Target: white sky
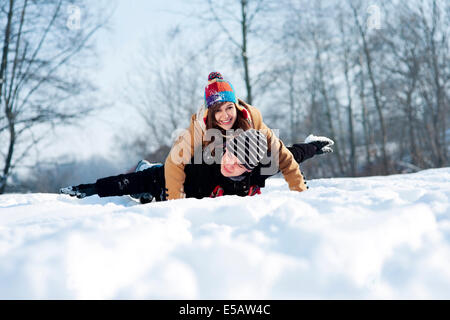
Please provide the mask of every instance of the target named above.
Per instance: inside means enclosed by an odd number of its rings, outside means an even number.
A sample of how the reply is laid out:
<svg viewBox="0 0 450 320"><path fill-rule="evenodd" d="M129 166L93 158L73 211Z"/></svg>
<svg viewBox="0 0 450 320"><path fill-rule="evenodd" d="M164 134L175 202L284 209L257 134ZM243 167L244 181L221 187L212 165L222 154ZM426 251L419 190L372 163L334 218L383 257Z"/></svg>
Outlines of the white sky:
<svg viewBox="0 0 450 320"><path fill-rule="evenodd" d="M98 70L92 70L95 83L100 89L98 99L107 102L114 102L114 106L86 120L80 127L72 128L61 128L57 130L55 137L49 138L49 145L41 150L40 155L45 154L54 157L68 155L72 158L81 159L96 155L106 156L110 157L114 156L114 148L118 146L117 141L113 141L116 134L126 134L131 132L136 121L136 115L129 107L121 104L119 95L126 76L132 69L132 62L143 40L148 41L152 39L158 40L169 28L186 20L185 15L179 13L191 9L186 1L178 0L169 1L157 0L117 0L117 7L112 18L110 31L102 31L97 35L99 64ZM65 161L64 156L59 161ZM126 130L129 125L130 131Z"/></svg>

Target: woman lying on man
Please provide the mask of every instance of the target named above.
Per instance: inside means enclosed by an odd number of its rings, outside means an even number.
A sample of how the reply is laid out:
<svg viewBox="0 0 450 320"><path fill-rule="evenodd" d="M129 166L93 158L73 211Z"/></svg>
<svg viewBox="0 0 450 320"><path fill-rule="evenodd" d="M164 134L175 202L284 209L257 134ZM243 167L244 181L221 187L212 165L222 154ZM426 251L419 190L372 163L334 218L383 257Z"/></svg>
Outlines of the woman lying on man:
<svg viewBox="0 0 450 320"><path fill-rule="evenodd" d="M216 197L226 195L252 196L261 193L260 188L265 187L265 180L280 171L270 169L272 163L277 161L270 155L267 136L255 129L250 129L230 138L223 144L210 144L216 147L203 150L204 158L202 162L196 164L192 158L191 163L185 165L184 172L186 176L183 186L184 195L188 198ZM160 201L167 199L163 164L151 164L143 160L137 165L136 172L98 179L95 183L61 188L60 193L81 198L98 194L101 197L131 195L142 203L147 203L153 200ZM333 141L325 137L317 137L310 135L304 143L295 144L287 148L292 154L296 162L300 163L318 154L332 152Z"/></svg>

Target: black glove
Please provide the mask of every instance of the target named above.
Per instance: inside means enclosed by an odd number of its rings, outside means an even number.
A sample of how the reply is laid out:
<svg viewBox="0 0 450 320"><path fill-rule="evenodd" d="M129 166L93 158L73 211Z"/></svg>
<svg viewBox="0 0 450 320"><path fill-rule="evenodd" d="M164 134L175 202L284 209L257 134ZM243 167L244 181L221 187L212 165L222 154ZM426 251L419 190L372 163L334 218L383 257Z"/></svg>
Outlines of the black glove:
<svg viewBox="0 0 450 320"><path fill-rule="evenodd" d="M315 146L316 148L316 154L330 153L334 151L333 150L330 146L334 145L334 141L326 137L320 136L315 136L311 134L306 138L305 143L307 143Z"/></svg>
<svg viewBox="0 0 450 320"><path fill-rule="evenodd" d="M73 197L75 196L80 199L85 197L90 196L97 194L97 189L95 184L80 184L82 185L75 186L71 186L63 188L60 189L60 193L63 194L67 194Z"/></svg>
<svg viewBox="0 0 450 320"><path fill-rule="evenodd" d="M320 154L332 152L334 151L331 148L327 147L325 147L329 145L329 143L328 142L322 141L316 141L308 143L314 145L316 148L316 154Z"/></svg>

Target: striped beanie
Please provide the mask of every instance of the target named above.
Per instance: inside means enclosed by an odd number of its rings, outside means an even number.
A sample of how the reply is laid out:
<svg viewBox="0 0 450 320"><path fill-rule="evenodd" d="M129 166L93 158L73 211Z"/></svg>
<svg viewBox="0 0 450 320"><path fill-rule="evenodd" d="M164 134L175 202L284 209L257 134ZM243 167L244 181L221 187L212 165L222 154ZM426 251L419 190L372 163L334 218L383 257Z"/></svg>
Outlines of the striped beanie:
<svg viewBox="0 0 450 320"><path fill-rule="evenodd" d="M229 82L224 80L222 76L219 72L211 72L208 77L208 83L205 89L205 103L207 108L209 108L216 103L221 102L230 102L237 103L237 99L234 90L233 86Z"/></svg>
<svg viewBox="0 0 450 320"><path fill-rule="evenodd" d="M268 150L267 137L256 129L250 129L238 135L227 141L226 147L228 152L230 152L237 157L241 164L245 166L249 170L253 170L261 161L266 155Z"/></svg>

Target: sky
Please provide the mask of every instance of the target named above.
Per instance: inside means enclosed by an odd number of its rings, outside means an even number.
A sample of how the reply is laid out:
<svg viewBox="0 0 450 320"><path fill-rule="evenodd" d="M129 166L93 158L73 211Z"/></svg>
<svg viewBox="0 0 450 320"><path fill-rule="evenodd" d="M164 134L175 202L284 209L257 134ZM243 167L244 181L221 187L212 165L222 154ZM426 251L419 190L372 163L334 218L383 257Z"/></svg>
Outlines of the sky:
<svg viewBox="0 0 450 320"><path fill-rule="evenodd" d="M167 31L171 27L187 20L184 13L193 8L186 5L186 1L176 0L172 1L152 0L116 0L116 8L110 22L110 28L99 32L96 37L98 49L98 69L92 71L92 77L99 90L98 94L99 100L111 106L91 117L86 119L77 127L66 127L57 129L54 136L49 138L47 144L40 153L58 157L61 162L72 159L82 160L95 155L107 157L115 157L117 146L116 136L130 133L135 129L135 125L138 121L134 111L122 102L120 96L127 76L133 68L133 61L141 46L143 41L158 41ZM81 28L82 26L82 12L81 14Z"/></svg>

